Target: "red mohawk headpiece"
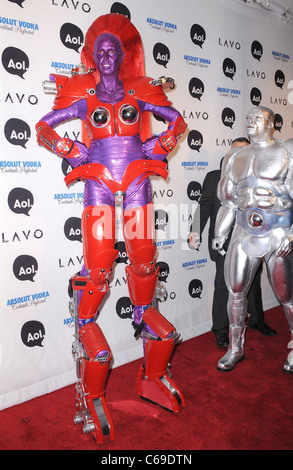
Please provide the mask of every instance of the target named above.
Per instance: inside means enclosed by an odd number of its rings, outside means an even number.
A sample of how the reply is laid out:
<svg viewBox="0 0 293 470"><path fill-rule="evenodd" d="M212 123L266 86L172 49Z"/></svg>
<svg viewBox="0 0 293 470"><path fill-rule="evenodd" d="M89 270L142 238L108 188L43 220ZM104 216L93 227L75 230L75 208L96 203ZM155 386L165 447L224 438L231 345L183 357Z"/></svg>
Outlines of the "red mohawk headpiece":
<svg viewBox="0 0 293 470"><path fill-rule="evenodd" d="M114 13L110 13L97 18L89 28L86 34L84 46L81 52L81 62L88 68L96 69L96 65L93 56L94 43L98 36L103 33L110 33L115 35L120 40L124 55L124 60L120 67L119 76L121 80L145 75L144 56L142 43L140 35L138 31L127 17L123 15ZM95 75L97 82L99 79L99 72L96 70Z"/></svg>
<svg viewBox="0 0 293 470"><path fill-rule="evenodd" d="M96 65L93 56L94 45L98 36L104 33L110 33L116 36L121 42L124 58L119 70L119 76L122 81L124 80L141 76L145 76L145 72L144 55L142 41L139 33L129 19L123 15L114 13L110 13L99 17L93 22L86 33L84 46L81 52L81 62L89 69L94 69L93 74L97 83L99 82L99 72L96 68ZM141 137L143 141L151 136L150 116L144 112L142 123Z"/></svg>

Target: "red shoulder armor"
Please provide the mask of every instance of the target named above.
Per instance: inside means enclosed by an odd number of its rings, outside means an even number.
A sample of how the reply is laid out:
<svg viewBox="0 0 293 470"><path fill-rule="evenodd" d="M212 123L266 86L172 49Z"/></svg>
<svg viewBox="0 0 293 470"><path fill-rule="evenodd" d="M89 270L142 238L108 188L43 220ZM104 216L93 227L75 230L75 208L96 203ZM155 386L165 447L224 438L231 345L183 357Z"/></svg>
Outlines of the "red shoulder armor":
<svg viewBox="0 0 293 470"><path fill-rule="evenodd" d="M55 74L51 74L55 80L57 91L57 95L54 101L53 109L63 109L68 107L78 101L94 94L96 90L96 83L94 78L91 73L69 76Z"/></svg>
<svg viewBox="0 0 293 470"><path fill-rule="evenodd" d="M135 98L149 103L154 105L163 106L169 106L173 104L168 100L161 84L153 84L158 82L149 77L141 76L143 77L139 77L125 80L124 82L125 96L129 95Z"/></svg>

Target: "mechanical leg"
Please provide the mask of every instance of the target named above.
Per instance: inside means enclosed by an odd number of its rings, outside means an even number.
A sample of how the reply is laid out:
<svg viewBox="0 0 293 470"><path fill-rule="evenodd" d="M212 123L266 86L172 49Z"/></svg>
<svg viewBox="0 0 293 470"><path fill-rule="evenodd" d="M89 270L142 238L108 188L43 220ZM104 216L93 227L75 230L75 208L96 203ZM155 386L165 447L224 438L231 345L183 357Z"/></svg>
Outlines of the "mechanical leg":
<svg viewBox="0 0 293 470"><path fill-rule="evenodd" d="M181 412L182 407L186 407L185 399L181 391L172 379L168 368L170 359L178 336L173 325L169 322L153 307L149 307L143 314L141 320L145 325L141 333L144 343L144 364L140 367L137 377L137 389L138 393L141 397L157 404L169 410L177 413Z"/></svg>
<svg viewBox="0 0 293 470"><path fill-rule="evenodd" d="M246 326L245 322L247 315L247 296L253 279L260 263L260 259L255 257L253 258L248 257L242 249L240 244L235 241L230 243L225 262L225 280L229 291L229 295L227 308L229 319L229 346L227 352L218 362L217 369L223 371L232 371L238 363L244 359L244 349Z"/></svg>
<svg viewBox="0 0 293 470"><path fill-rule="evenodd" d="M144 222L144 238L138 238L130 235L129 230L124 230L124 234L129 258L131 265L126 267L127 281L131 300L134 306L134 320L135 336L142 335L144 346L144 365L140 367L137 377L137 391L141 397L156 403L173 412L180 412L185 405L185 400L182 393L170 376L168 366L178 335L173 325L161 315L154 306L154 300L158 277L158 269L155 262L155 255L156 249L151 236L147 236L147 228L152 221L150 209L150 205L136 209L136 218ZM125 225L130 222L131 214L124 211L124 221Z"/></svg>
<svg viewBox="0 0 293 470"><path fill-rule="evenodd" d="M108 282L112 269L111 267L118 254L118 250L112 249L109 240L104 241L102 234L102 221L105 225L104 215L101 219L94 212L94 207L84 210L82 223L85 249L84 256L87 276L76 275L71 280L73 290L75 325L75 340L73 344L73 355L76 362L77 382L76 387L77 391L76 402L77 413L75 417L75 423L84 423L83 429L85 433L92 433L97 442L101 444L106 441L114 439L114 431L111 417L105 399L105 386L110 366L112 355L110 348L99 326L95 321L99 306L109 289ZM103 212L112 215L112 211L107 208Z"/></svg>

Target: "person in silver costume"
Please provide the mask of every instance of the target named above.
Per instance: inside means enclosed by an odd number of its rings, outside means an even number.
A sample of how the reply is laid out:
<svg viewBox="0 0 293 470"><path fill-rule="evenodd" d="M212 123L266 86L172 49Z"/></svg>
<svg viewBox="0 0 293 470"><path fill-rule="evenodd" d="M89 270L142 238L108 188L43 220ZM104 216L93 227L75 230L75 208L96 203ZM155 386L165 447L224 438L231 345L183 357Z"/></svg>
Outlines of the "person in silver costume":
<svg viewBox="0 0 293 470"><path fill-rule="evenodd" d="M234 225L233 233L226 256L225 267L225 279L229 291L228 310L230 324L229 329L229 347L225 355L219 360L217 368L222 371L232 371L238 362L244 359L244 349L247 309L247 294L262 258L266 264L269 281L278 300L283 306L291 334L291 339L288 344L288 348L293 348L293 209L293 139L278 141L273 138L274 128L274 112L262 106L252 108L246 118L247 131L251 144L244 148L234 148L226 154L223 164L221 178L218 188L218 196L222 204L218 213L213 244L213 248L218 251L222 249L231 229ZM293 373L293 349L285 361L283 368L284 372Z"/></svg>

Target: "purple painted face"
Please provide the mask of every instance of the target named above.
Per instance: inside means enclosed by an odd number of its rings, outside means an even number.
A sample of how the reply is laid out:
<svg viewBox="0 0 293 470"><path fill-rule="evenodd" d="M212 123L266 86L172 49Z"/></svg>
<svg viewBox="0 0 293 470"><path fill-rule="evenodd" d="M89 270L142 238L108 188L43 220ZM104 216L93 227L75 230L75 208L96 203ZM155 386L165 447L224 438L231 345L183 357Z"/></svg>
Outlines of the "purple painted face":
<svg viewBox="0 0 293 470"><path fill-rule="evenodd" d="M118 72L120 65L122 62L124 57L120 41L115 36L108 33L105 33L98 37L95 43L94 48L93 55L97 68L101 75L111 75Z"/></svg>

